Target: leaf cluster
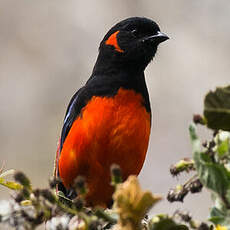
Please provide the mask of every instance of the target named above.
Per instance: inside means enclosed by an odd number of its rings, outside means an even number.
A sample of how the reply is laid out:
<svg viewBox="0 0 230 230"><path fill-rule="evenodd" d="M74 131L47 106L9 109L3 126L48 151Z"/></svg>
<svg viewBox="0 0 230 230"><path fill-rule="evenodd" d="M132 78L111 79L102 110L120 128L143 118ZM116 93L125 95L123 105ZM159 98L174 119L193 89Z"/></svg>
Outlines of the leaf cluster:
<svg viewBox="0 0 230 230"><path fill-rule="evenodd" d="M191 188L195 181L199 181L201 185L207 188L211 193L214 204L210 212L210 217L209 219L219 230L223 225L225 229L230 229L230 131L230 86L222 88L217 88L214 92L210 91L206 96L204 102L204 110L203 115L194 115L194 124L189 125L189 130L192 147L192 151L193 159L185 161L181 161L171 167L171 172L173 176L184 171L189 172L195 170L195 174L188 182L183 185L181 185L179 190L175 189L168 193L168 201L183 201L184 197L190 192L194 191L194 186L192 191ZM202 143L196 132L196 128L195 124L199 124L211 129L213 133L212 139L203 143ZM200 192L202 189L195 189L196 192Z"/></svg>

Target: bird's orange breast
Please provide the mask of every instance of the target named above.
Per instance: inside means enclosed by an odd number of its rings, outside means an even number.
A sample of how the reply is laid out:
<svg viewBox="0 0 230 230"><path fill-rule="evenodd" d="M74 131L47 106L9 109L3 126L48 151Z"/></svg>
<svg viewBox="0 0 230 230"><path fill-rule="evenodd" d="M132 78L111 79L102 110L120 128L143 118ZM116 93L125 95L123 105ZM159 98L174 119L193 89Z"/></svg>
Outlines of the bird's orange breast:
<svg viewBox="0 0 230 230"><path fill-rule="evenodd" d="M132 90L128 90L120 88L115 96L111 97L103 97L93 96L92 98L83 109L80 116L74 122L64 142L59 161L59 174L66 188L70 188L75 178L79 175L85 176L87 182L89 191L86 198L88 205L101 205L105 206L110 201L113 190L110 184L110 168L111 164L115 163L121 166L124 180L131 174L139 174L143 165L148 145L150 130L150 115L146 110L143 104L143 99L141 95Z"/></svg>

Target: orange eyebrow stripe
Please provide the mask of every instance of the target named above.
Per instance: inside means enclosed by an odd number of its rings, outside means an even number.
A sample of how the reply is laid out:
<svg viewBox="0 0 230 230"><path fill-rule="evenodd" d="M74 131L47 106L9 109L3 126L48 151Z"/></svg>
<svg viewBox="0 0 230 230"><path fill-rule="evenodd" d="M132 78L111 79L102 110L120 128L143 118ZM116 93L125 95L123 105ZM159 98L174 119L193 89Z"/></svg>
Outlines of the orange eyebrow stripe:
<svg viewBox="0 0 230 230"><path fill-rule="evenodd" d="M125 51L121 49L118 44L117 39L117 33L118 35L119 31L117 31L111 35L106 41L105 44L108 45L114 46L116 51L121 52L121 53Z"/></svg>

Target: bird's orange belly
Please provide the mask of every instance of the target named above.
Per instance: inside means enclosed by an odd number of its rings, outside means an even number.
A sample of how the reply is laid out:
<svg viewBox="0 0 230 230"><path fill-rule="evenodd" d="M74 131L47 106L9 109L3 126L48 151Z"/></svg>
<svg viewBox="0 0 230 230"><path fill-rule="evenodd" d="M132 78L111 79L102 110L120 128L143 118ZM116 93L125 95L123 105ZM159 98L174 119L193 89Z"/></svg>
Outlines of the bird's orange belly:
<svg viewBox="0 0 230 230"><path fill-rule="evenodd" d="M94 96L87 104L82 111L81 115L74 122L63 145L59 162L59 170L60 176L65 186L69 188L77 176L81 175L85 177L87 182L89 191L86 198L89 205L101 205L105 206L110 201L113 190L110 184L110 166L114 163L120 165L123 175L124 180L131 174L138 175L143 165L148 145L150 130L150 115L143 105L143 100L141 95L136 93L132 90L120 89L114 97L98 97Z"/></svg>

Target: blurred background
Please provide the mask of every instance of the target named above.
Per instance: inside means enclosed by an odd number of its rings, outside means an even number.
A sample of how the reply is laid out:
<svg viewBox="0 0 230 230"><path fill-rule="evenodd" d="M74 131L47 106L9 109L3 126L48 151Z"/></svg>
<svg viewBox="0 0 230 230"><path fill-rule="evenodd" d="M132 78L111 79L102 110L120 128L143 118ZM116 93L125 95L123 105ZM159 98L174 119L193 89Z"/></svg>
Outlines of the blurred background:
<svg viewBox="0 0 230 230"><path fill-rule="evenodd" d="M76 0L61 1L57 0L41 0L37 1L17 0L0 0L0 148L0 164L5 163L5 169L12 169L23 170L32 179L34 187L38 186L43 187L47 186L48 178L52 175L55 152L66 108L73 93L84 84L90 75L97 56L99 43L110 27L122 19L132 16L143 16L151 18L158 22L162 31L169 35L171 39L160 45L158 53L152 63L146 68L146 78L148 85L153 113L153 125L147 159L139 177L143 188L149 189L153 192L166 195L168 190L180 181L176 178L172 178L169 173L169 166L184 157L191 157L191 149L188 133L188 127L194 113L202 113L203 103L203 98L207 91L230 83L230 19L230 0L194 0L190 1L180 0L175 1L131 0L102 1ZM168 212L172 213L178 208L189 211L194 216L200 219L208 216L208 208L211 204L209 196L205 191L200 195L187 196L183 204L170 204L165 200L153 209L153 213ZM0 187L0 199L9 197L7 188ZM204 137L210 135L200 128L199 133Z"/></svg>

